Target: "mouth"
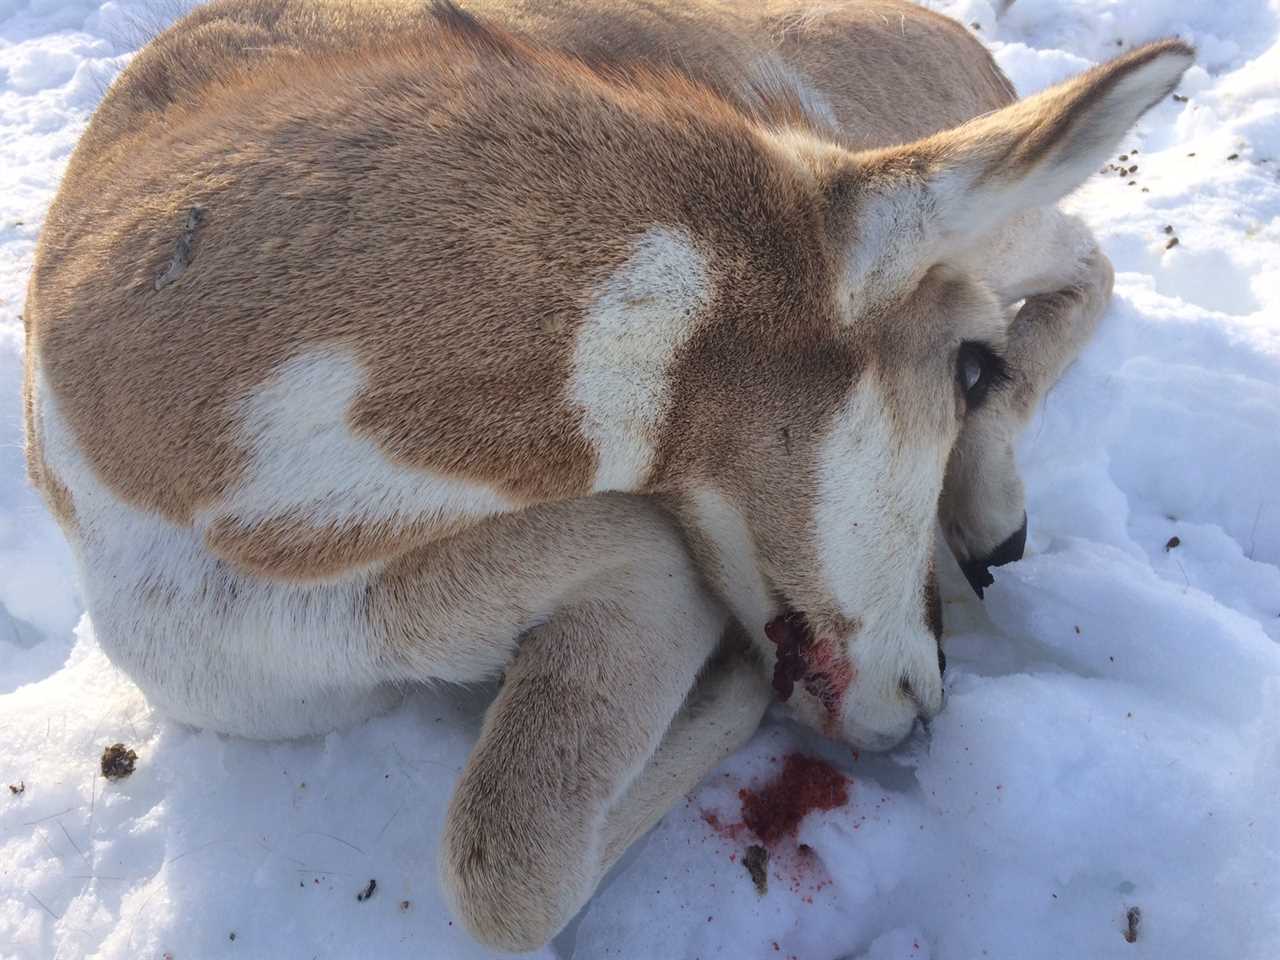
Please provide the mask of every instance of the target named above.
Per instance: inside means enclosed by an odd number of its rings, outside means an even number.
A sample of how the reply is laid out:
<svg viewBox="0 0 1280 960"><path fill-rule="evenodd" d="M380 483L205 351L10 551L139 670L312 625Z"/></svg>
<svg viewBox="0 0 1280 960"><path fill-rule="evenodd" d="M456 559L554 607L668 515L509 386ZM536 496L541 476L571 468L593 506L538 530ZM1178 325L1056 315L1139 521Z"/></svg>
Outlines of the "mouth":
<svg viewBox="0 0 1280 960"><path fill-rule="evenodd" d="M835 641L827 638L818 638L804 614L787 607L784 612L766 624L765 634L778 650L771 684L781 701L786 702L792 697L797 682L821 703L828 715L829 722L835 722L840 717L843 698L854 677L854 670L847 657L835 649Z"/></svg>

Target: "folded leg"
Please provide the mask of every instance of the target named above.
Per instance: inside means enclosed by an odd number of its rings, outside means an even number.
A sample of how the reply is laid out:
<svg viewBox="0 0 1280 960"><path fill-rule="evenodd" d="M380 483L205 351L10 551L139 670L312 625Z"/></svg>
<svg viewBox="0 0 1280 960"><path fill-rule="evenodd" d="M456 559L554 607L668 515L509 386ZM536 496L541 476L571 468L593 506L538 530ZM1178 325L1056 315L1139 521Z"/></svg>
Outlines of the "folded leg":
<svg viewBox="0 0 1280 960"><path fill-rule="evenodd" d="M600 871L602 876L623 853L714 768L745 743L756 730L772 699L772 689L743 639L730 635L720 655L710 662L645 769L618 800L607 817Z"/></svg>
<svg viewBox="0 0 1280 960"><path fill-rule="evenodd" d="M1111 295L1114 270L1081 223L1050 210L1035 222L1047 234L1038 241L1049 246L1037 256L1026 256L1036 274L1006 279L1005 296L1025 299L1010 325L1005 355L1013 381L993 396L967 420L950 458L939 508L940 524L950 547L978 596L993 580L988 568L1021 558L1026 534L1025 491L1015 463L1014 442L1039 403L1090 339ZM1056 284L1046 292L1031 292L1048 284Z"/></svg>
<svg viewBox="0 0 1280 960"><path fill-rule="evenodd" d="M518 652L507 662L503 686L487 713L480 737L455 792L445 825L441 865L444 887L456 913L482 942L511 951L538 947L561 929L593 892L606 866L684 790L744 736L740 719L731 736L713 722L705 727L711 743L690 732L691 718L672 724L726 631L729 615L699 579L669 518L635 498L616 498L612 504L592 502L561 510L553 524L534 519L532 529L511 530L481 553L488 563L477 565L455 544L449 582L484 587L457 603L502 611L503 623L533 616L536 624L517 634ZM433 650L441 641L439 627L423 631L423 643ZM483 610L465 611L465 624L475 624ZM483 585L476 579L487 569L491 578ZM721 689L708 677L702 689ZM452 604L446 621L460 616ZM753 706L755 722L764 707Z"/></svg>

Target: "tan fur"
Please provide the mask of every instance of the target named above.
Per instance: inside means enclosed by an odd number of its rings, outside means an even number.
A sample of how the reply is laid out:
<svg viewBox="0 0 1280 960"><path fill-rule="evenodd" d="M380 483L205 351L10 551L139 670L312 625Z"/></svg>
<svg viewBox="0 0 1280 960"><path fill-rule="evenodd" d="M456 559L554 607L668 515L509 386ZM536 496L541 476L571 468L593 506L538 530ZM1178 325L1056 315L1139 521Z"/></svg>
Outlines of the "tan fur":
<svg viewBox="0 0 1280 960"><path fill-rule="evenodd" d="M777 235L758 248L720 256L721 288L740 294L716 304L720 317L766 316L789 337L808 325L817 343L831 305L806 302L826 286L834 255L802 239L824 218L822 189L762 152L756 135L728 106L768 123L770 103L752 98L768 85L742 83L762 56L788 56L829 99L840 124L821 133L852 147L880 146L924 136L1010 102L1012 90L955 22L895 1L837 5L814 12L783 3L741 12L727 5L603 8L583 17L562 4L479 3L476 8L586 60L674 71L640 85L605 83L570 60L501 37L516 55L497 64L465 29L444 29L415 5L255 2L203 7L143 51L96 114L49 216L32 279L27 323L80 442L108 484L125 498L182 523L232 485L244 462L232 438L233 401L264 380L274 366L309 343L353 340L374 379L353 415L353 426L375 439L400 463L485 482L525 504L580 495L589 488L593 457L558 395L583 290L622 259L619 240L646 223L678 219L680 212L655 200L680 196L679 182L700 184L699 233L718 244L741 222L776 223ZM216 521L209 545L229 559L273 576L326 576L348 564L374 562L455 527L447 521L317 530L290 516L251 526L225 515ZM153 289L171 262L190 209L208 210L192 242L199 265L171 287ZM571 131L562 143L538 144L512 104L556 112ZM496 126L510 139L484 170L466 156L468 132ZM351 126L357 87L386 91L377 131ZM585 152L592 157L593 190L545 179ZM535 248L553 218L561 241L552 260ZM226 177L221 142L235 142L235 179ZM512 299L533 322L525 330L507 320ZM428 358L413 346L425 323L435 348ZM426 274L436 279L425 289L396 281ZM449 269L432 258L448 235ZM746 196L738 185L755 180L771 187ZM431 58L450 60L448 72L423 69ZM713 320L706 327L722 337L739 331ZM377 240L345 224L377 224ZM1014 142L1007 145L1032 162L1037 151ZM317 151L327 157L322 171L306 165ZM94 315L74 309L82 301L102 305ZM474 422L476 400L484 401L485 423ZM921 55L938 65L933 72L916 68ZM677 70L728 100L713 99ZM309 90L303 103L291 91L302 82ZM606 111L583 97L607 96ZM150 163L133 162L145 142ZM381 209L393 197L402 214Z"/></svg>
<svg viewBox="0 0 1280 960"><path fill-rule="evenodd" d="M1011 455L1014 432L1090 334L1110 291L1109 265L1088 238L1036 197L999 216L964 204L1088 152L1105 98L1146 61L1185 47L1153 46L1021 105L985 51L958 24L905 2L768 3L476 0L468 14L391 0L221 0L192 13L144 49L111 89L75 152L41 238L28 294L26 410L29 471L83 557L89 608L102 644L158 706L190 722L251 735L315 732L415 681L506 678L450 807L441 867L453 907L483 941L511 950L539 946L566 923L628 844L754 728L770 698L764 621L788 605L803 613L820 642L884 667L857 694L890 718L865 740L883 748L941 707L940 614L931 538L935 503L956 556L982 559L1008 534L1022 495ZM572 393L576 346L602 300L656 229L696 288L659 379L663 401L639 427L641 474L603 492L604 447ZM890 568L840 571L873 587L867 609L851 609L822 547L843 522L829 486L847 476L822 459L864 440L842 434L857 389L878 405L858 423L883 459L854 474L895 549ZM286 373L308 357L356 392L339 417L354 451L295 465L306 438L287 437L264 481L254 403L323 400L324 389L291 399ZM351 515L295 505L257 514L246 485L291 481L287 466L318 482L325 504L355 494L343 475L368 461L391 475L463 488L465 506ZM954 373L958 343L976 338L1008 353L1016 383L970 418ZM762 597L728 610L739 567L701 524L707 506L742 524ZM189 566L156 570L119 591L108 562L131 560L122 531L152 540ZM857 712L836 716L810 689L790 704L802 720L842 736L864 735ZM621 285L627 308L644 308L645 287ZM879 604L903 621L888 629Z"/></svg>
<svg viewBox="0 0 1280 960"><path fill-rule="evenodd" d="M585 493L593 457L562 408L558 389L583 291L624 257L618 241L647 223L678 220L682 212L661 202L698 182L702 235L717 243L734 235L735 223L777 224L766 246L721 254L724 287L740 294L717 306L724 317L740 316L744 305L790 334L799 323L820 331L832 305L811 303L833 258L805 238L821 220L821 195L761 149L747 124L677 74L664 75L656 89L604 83L574 63L543 51L522 51L520 63L494 63L480 43L394 5L222 3L198 11L144 51L116 85L85 136L46 226L31 283L41 305L28 316L49 377L86 452L109 485L129 500L183 523L232 484L243 461L232 440L231 403L308 342L352 340L375 379L352 419L403 463L488 482L525 503ZM943 100L909 65L918 45L958 29L943 17L913 13L910 37L899 29L897 4L873 4L800 22L784 9L749 25L723 7L708 7L702 23L656 17L620 31L606 9L594 20L543 7L511 10L509 19L575 52L663 67L692 62L716 92L737 92L764 35L813 51L815 73L828 72L833 43L863 43L876 54L865 69L937 115L871 116L881 97L840 100L847 129L882 131L896 142L1000 105L1008 89L980 82L990 62ZM327 547L334 531L303 531L283 518L261 532L266 548L227 517L211 543L230 558L263 570L264 550L297 558L268 569L282 575L321 574L333 563L306 559L331 550L364 559L395 552L412 530L340 531L363 548ZM192 207L208 211L192 242L197 266L170 287L156 291ZM509 139L481 170L467 154L471 133L498 126ZM563 143L542 143L520 120L535 106L561 116ZM366 88L384 90L378 130L350 129ZM557 180L583 152L592 160L592 189ZM535 248L553 218L560 242L551 261ZM524 329L508 320L513 299L536 324ZM225 176L223 142L235 143L235 179ZM487 423L475 423L471 405L483 386ZM432 355L413 348L424 324L432 331ZM429 287L396 282L430 274ZM101 304L93 315L74 309L82 301ZM377 240L360 232L360 223L377 224ZM327 156L322 170L309 165L316 150ZM434 259L448 237L448 266ZM398 215L381 208L391 198L402 205ZM292 90L304 82L309 92L301 103ZM425 68L447 58L447 72ZM94 208L91 229L79 211ZM135 162L144 142L149 163Z"/></svg>

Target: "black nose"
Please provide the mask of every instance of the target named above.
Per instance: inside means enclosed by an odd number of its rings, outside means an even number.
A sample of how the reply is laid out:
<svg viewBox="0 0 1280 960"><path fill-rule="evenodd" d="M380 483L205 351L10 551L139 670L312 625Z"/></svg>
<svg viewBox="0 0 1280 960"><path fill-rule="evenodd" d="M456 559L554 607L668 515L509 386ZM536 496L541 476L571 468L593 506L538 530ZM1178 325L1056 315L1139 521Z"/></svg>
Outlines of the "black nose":
<svg viewBox="0 0 1280 960"><path fill-rule="evenodd" d="M995 580L989 571L989 567L998 567L1021 559L1024 554L1027 530L1027 519L1025 514L1020 527L985 558L973 559L961 564L961 568L970 584L980 599L984 594L984 588L993 584Z"/></svg>

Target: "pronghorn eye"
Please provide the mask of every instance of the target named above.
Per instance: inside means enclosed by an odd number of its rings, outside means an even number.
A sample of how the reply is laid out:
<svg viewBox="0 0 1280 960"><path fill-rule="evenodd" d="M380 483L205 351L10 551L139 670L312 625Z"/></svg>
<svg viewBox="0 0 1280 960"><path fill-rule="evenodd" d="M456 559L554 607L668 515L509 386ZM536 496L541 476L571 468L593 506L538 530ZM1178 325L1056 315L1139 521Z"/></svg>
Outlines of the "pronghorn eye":
<svg viewBox="0 0 1280 960"><path fill-rule="evenodd" d="M972 353L968 353L962 356L960 373L962 386L967 394L973 391L982 378L983 370L980 359Z"/></svg>
<svg viewBox="0 0 1280 960"><path fill-rule="evenodd" d="M983 403L991 388L999 386L1008 379L1007 368L1004 361L985 344L973 341L962 342L957 355L957 379L968 410L972 411Z"/></svg>

